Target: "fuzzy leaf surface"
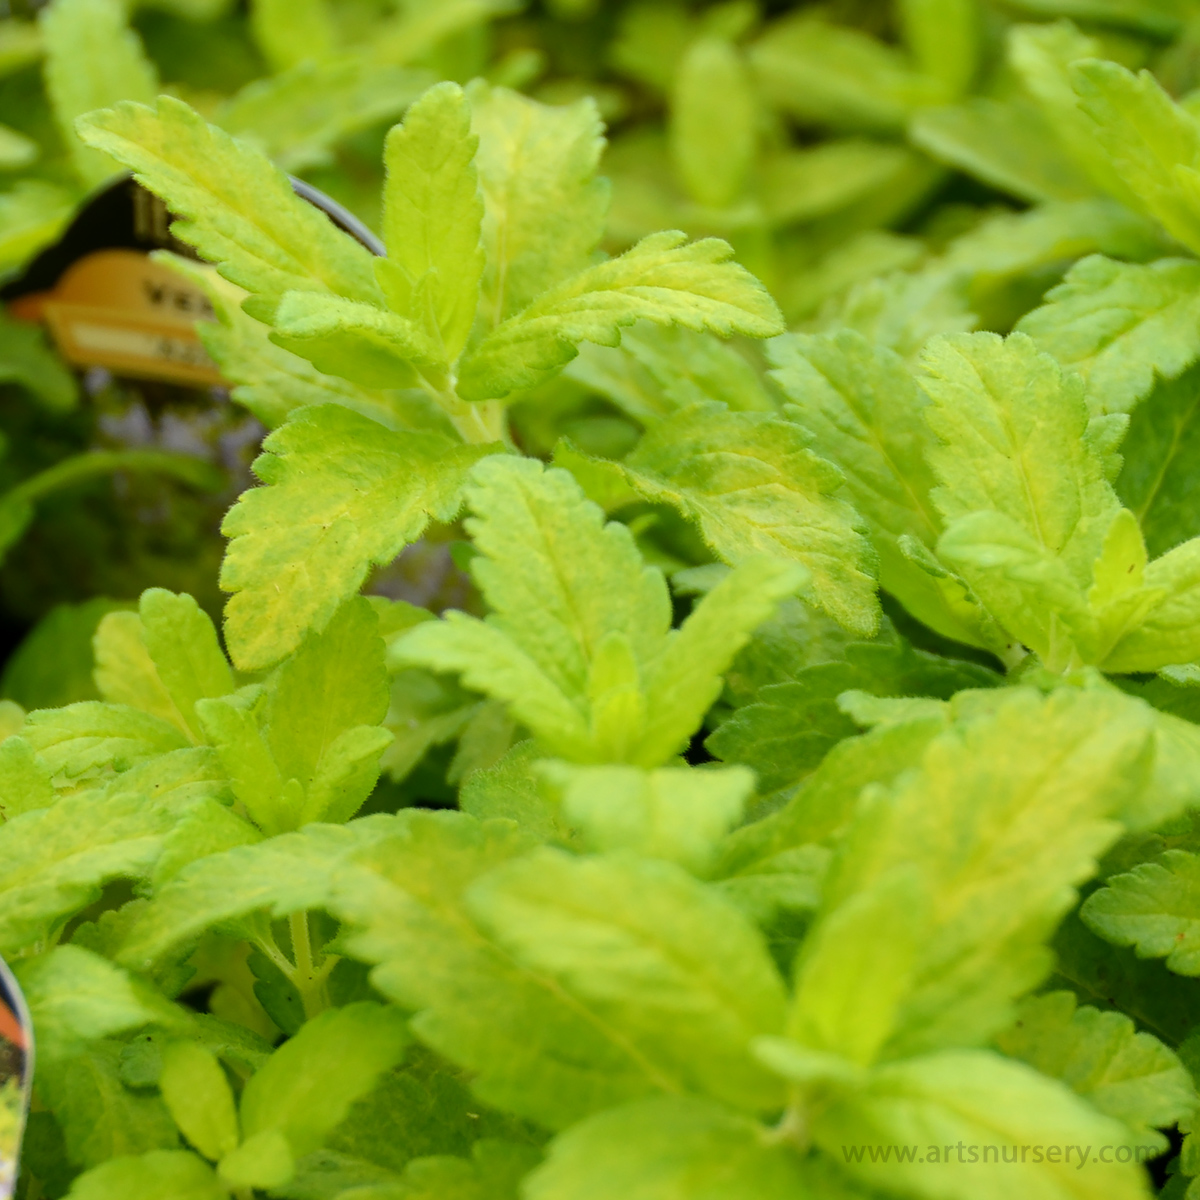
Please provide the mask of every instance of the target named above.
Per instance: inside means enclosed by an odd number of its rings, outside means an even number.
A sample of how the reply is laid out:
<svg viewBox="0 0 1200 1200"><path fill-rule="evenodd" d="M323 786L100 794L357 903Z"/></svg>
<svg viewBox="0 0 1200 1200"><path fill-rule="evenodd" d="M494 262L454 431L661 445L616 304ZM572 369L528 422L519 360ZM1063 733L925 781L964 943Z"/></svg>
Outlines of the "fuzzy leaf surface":
<svg viewBox="0 0 1200 1200"><path fill-rule="evenodd" d="M444 361L455 360L465 344L475 317L484 265L480 237L484 211L474 161L479 138L471 132L471 111L459 86L445 82L428 91L389 134L384 154L387 168L383 228L390 261L402 270L407 288L415 289L422 280L428 280L423 296L427 310L406 312L442 345Z"/></svg>
<svg viewBox="0 0 1200 1200"><path fill-rule="evenodd" d="M246 492L226 517L222 530L233 539L222 567L222 586L235 593L226 608L227 636L234 661L245 670L269 665L296 648L307 629L321 629L343 602L358 591L371 565L389 563L405 545L419 537L431 519L450 521L461 504L461 489L468 467L494 448L458 445L438 433L395 435L371 420L337 406L326 405L304 410L268 438L255 468L266 486Z"/></svg>
<svg viewBox="0 0 1200 1200"><path fill-rule="evenodd" d="M763 338L782 332L782 319L775 304L761 284L742 267L730 261L733 252L727 243L713 237L688 244L684 233L668 232L650 235L621 256L589 267L537 297L531 304L495 328L461 361L458 393L467 400L484 400L535 386L574 359L583 340L614 347L620 340L620 328L642 320L714 332L726 337L736 333Z"/></svg>
<svg viewBox="0 0 1200 1200"><path fill-rule="evenodd" d="M1200 858L1188 851L1172 849L1153 862L1142 863L1129 872L1110 878L1105 887L1089 896L1080 912L1085 924L1096 933L1117 945L1134 946L1141 957L1165 958L1168 969L1184 975L1200 975L1200 904L1197 899L1200 882Z"/></svg>
<svg viewBox="0 0 1200 1200"><path fill-rule="evenodd" d="M1105 1012L1090 1006L1078 1006L1071 992L1052 992L1028 999L1020 1006L1017 1024L997 1037L997 1046L1008 1056L1022 1060L1049 1077L1061 1080L1105 1114L1119 1120L1143 1140L1152 1128L1164 1128L1189 1115L1196 1106L1195 1086L1179 1058L1153 1034L1137 1031L1131 1019L1120 1012Z"/></svg>
<svg viewBox="0 0 1200 1200"><path fill-rule="evenodd" d="M540 104L510 89L475 83L468 90L474 133L480 138L476 164L485 208L481 235L487 263L483 279L483 307L489 325L496 326L527 307L538 296L586 267L604 231L609 196L608 182L595 176L603 146L602 123L591 97L558 108Z"/></svg>
<svg viewBox="0 0 1200 1200"><path fill-rule="evenodd" d="M878 624L870 548L859 531L857 513L835 493L842 483L841 474L809 449L809 439L791 423L766 414L732 412L712 404L685 409L654 425L614 471L619 473L638 496L653 503L669 503L696 524L708 544L723 561L734 564L758 554L801 563L812 575L811 593L819 605L847 627L859 633L873 634Z"/></svg>
<svg viewBox="0 0 1200 1200"><path fill-rule="evenodd" d="M748 560L702 600L680 630L672 632L668 592L659 571L646 567L626 526L608 523L567 472L508 457L481 464L474 474L467 501L478 515L468 525L480 553L471 567L493 613L484 621L459 613L416 626L391 647L391 663L461 673L465 685L498 698L554 752L580 762L624 761L644 766L659 766L684 743L718 693L721 673L756 625L769 616L776 602L799 585L801 568L765 559Z"/></svg>
<svg viewBox="0 0 1200 1200"><path fill-rule="evenodd" d="M378 306L382 299L374 279L371 253L333 225L322 212L295 195L286 176L259 151L206 124L189 106L169 96L160 96L154 108L126 102L87 117L79 126L84 142L107 153L134 172L139 181L164 200L177 218L172 231L233 282L253 295L247 312L268 321L285 291L308 289Z"/></svg>
<svg viewBox="0 0 1200 1200"><path fill-rule="evenodd" d="M1047 293L1047 303L1027 314L1017 328L1032 337L1039 347L1085 378L1088 409L1092 415L1129 412L1153 387L1156 374L1163 379L1174 379L1200 356L1200 266L1192 260L1165 258L1149 264L1122 263L1094 255L1074 265L1062 283Z"/></svg>
<svg viewBox="0 0 1200 1200"><path fill-rule="evenodd" d="M633 1048L619 1030L597 1020L550 978L523 967L482 932L465 906L464 892L476 880L529 847L508 821L477 822L459 813L416 813L398 836L359 856L356 866L340 874L332 909L350 928L342 935L347 952L377 965L371 976L373 985L388 998L415 1013L412 1030L425 1043L473 1075L473 1091L486 1102L553 1128L563 1128L590 1114L662 1088L660 1067ZM490 996L485 1010L476 1002L480 993Z"/></svg>
<svg viewBox="0 0 1200 1200"><path fill-rule="evenodd" d="M662 1090L692 1090L749 1110L769 1110L779 1097L775 1086L747 1053L751 1037L778 1031L783 1020L783 984L756 930L737 910L674 865L618 855L582 860L544 848L499 869L469 889L466 905L479 923L529 970L552 978L606 1026L628 1039L633 1053L652 1066Z"/></svg>
<svg viewBox="0 0 1200 1200"><path fill-rule="evenodd" d="M930 571L927 561L905 547L910 543L933 550L943 525L932 494L937 481L927 458L937 443L925 419L930 401L896 352L870 342L861 334L847 329L818 336L788 335L771 343L772 376L795 407L789 414L814 436L813 450L835 464L844 474L846 495L866 521L879 555L880 584L897 596L912 613L945 635L971 645L993 645L998 638L987 615L968 596L964 585L943 567Z"/></svg>

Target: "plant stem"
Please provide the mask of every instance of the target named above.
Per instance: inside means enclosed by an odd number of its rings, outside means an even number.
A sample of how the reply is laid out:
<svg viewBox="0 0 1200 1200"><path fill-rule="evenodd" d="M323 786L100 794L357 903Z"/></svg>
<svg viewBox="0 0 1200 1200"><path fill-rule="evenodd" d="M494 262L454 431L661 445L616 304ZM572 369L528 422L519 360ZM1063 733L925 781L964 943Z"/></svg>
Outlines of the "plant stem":
<svg viewBox="0 0 1200 1200"><path fill-rule="evenodd" d="M289 930L291 935L295 964L298 974L302 977L311 977L313 973L313 964L307 912L302 911L289 915Z"/></svg>
<svg viewBox="0 0 1200 1200"><path fill-rule="evenodd" d="M315 966L307 913L299 912L289 915L289 931L292 944L292 960L280 949L269 929L260 932L253 940L255 944L299 994L306 1019L310 1019L328 1007L326 984L333 969L340 960L338 955L323 955L321 965Z"/></svg>
<svg viewBox="0 0 1200 1200"><path fill-rule="evenodd" d="M454 397L451 404L448 397L443 399L443 406L455 428L468 444L483 444L498 442L507 445L511 444L508 432L505 406L501 401L495 400L473 403L464 402Z"/></svg>
<svg viewBox="0 0 1200 1200"><path fill-rule="evenodd" d="M1028 652L1020 643L1014 642L1005 648L1004 652L999 655L1005 667L1007 673L1011 673L1022 661L1028 657Z"/></svg>
<svg viewBox="0 0 1200 1200"><path fill-rule="evenodd" d="M4 503L32 502L61 487L97 476L121 470L157 472L174 476L182 481L207 490L216 490L225 482L220 472L206 462L186 455L156 451L135 450L90 452L67 459L25 480L3 495Z"/></svg>
<svg viewBox="0 0 1200 1200"><path fill-rule="evenodd" d="M777 1125L764 1131L763 1138L765 1143L772 1146L787 1144L802 1152L807 1150L809 1143L809 1132L802 1102L797 1093L794 1097Z"/></svg>
<svg viewBox="0 0 1200 1200"><path fill-rule="evenodd" d="M289 915L289 927L296 970L296 984L301 995L306 1017L312 1017L310 998L313 974L313 963L307 911L302 911Z"/></svg>
<svg viewBox="0 0 1200 1200"><path fill-rule="evenodd" d="M440 370L428 372L422 371L418 373L420 385L445 413L464 441L469 444L486 444L499 441L509 448L512 444L508 431L506 406L500 399L477 402L465 402L457 396L454 374Z"/></svg>
<svg viewBox="0 0 1200 1200"><path fill-rule="evenodd" d="M289 925L295 963L295 972L290 978L300 994L306 1018L310 1019L328 1007L328 998L324 990L330 973L339 959L335 955L326 956L319 968L315 966L310 935L307 911L290 914Z"/></svg>

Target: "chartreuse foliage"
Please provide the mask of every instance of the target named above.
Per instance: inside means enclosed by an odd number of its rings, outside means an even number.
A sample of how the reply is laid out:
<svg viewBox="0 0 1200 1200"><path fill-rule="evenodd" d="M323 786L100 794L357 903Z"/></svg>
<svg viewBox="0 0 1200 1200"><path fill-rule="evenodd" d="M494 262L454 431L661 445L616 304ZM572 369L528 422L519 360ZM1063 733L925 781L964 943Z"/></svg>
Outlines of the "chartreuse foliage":
<svg viewBox="0 0 1200 1200"><path fill-rule="evenodd" d="M0 718L0 946L26 988L40 1044L23 1197L345 1200L789 1200L844 1198L1135 1200L1150 1194L1143 1163L1184 1138L1166 1195L1199 1194L1195 1028L1200 1021L1200 733L1200 517L1193 486L1200 125L1156 80L1099 58L1110 47L1132 63L1183 19L1172 6L1073 3L1074 25L1000 25L969 0L906 0L895 7L896 46L804 10L765 23L749 5L622 7L612 60L668 107L661 145L672 202L632 137L618 134L613 228L595 102L541 103L495 82L433 84L406 67L491 7L409 4L372 49L337 5L253 5L249 24L274 77L221 104L139 94L79 120L73 170L126 166L166 200L218 312L204 336L242 402L272 428L251 488L228 514L226 643L192 599L156 588L100 621L94 643L96 700ZM380 258L297 199L279 165L308 161L355 126L330 95L385 112L366 62L404 74L406 117L385 136ZM1033 205L1032 209L831 246L906 211L941 175L913 145ZM371 571L421 540L452 539L454 602L417 606L358 595ZM59 121L116 95L107 67L73 78L59 0L44 21ZM774 272L790 253L813 268L778 289L811 324L788 334L772 297L713 231ZM71 0L124 56L128 88L151 79L123 21L95 0ZM789 144L778 114L838 136L803 149ZM1094 250L1029 312L1067 261ZM1069 6L1029 0L1020 9L1052 17ZM770 337L767 374L748 339ZM1190 41L1172 68L1188 83Z"/></svg>
<svg viewBox="0 0 1200 1200"><path fill-rule="evenodd" d="M722 673L743 643L780 600L806 582L803 568L764 558L746 560L703 598L678 631L672 630L669 592L660 572L644 565L626 525L608 523L566 472L526 460L498 457L479 464L466 499L475 516L466 523L479 553L471 567L491 611L486 621L452 611L441 621L419 623L393 643L388 655L394 664L459 673L467 686L505 702L515 718L535 735L546 752L580 762L626 762L647 768L661 765L681 750L719 693Z"/></svg>
<svg viewBox="0 0 1200 1200"><path fill-rule="evenodd" d="M873 528L880 553L881 582L915 615L947 637L990 650L1013 665L1028 651L1056 673L1091 665L1116 673L1152 671L1194 659L1200 651L1195 639L1200 600L1190 564L1200 551L1200 542L1186 541L1150 561L1137 513L1123 506L1111 480L1121 465L1115 452L1125 423L1118 414L1089 413L1082 382L1019 332L1004 340L987 333L932 338L915 372L889 349L848 332L780 340L775 350L776 378L794 404L794 419L815 432L814 448L836 462L847 475L849 491Z"/></svg>
<svg viewBox="0 0 1200 1200"><path fill-rule="evenodd" d="M152 103L162 78L174 90L197 95L196 73L186 59L203 53L217 62L200 64L199 96L220 127L254 142L290 172L328 168L336 149L364 130L395 118L445 70L453 71L453 51L437 63L435 51L449 39L468 37L507 5L473 0L443 5L414 4L402 11L348 14L325 2L282 6L272 0L257 0L234 22L223 0L163 0L148 31L133 7L118 0L54 0L39 7L37 23L20 18L29 12L18 7L0 23L0 74L12 79L5 119L20 127L0 126L0 166L7 173L25 169L30 177L7 182L0 203L0 270L16 267L57 235L76 202L120 169L109 156L83 146L72 125L79 115L125 100Z"/></svg>
<svg viewBox="0 0 1200 1200"><path fill-rule="evenodd" d="M448 521L459 509L466 469L481 456L504 449L506 405L571 362L581 342L616 345L622 327L640 320L720 333L766 336L783 328L776 307L759 283L730 260L730 247L714 238L690 244L677 233L654 234L620 257L598 262L592 257L603 230L607 190L593 177L600 146L599 123L590 101L552 110L501 89L441 84L425 93L387 138L383 229L391 254L378 260L298 198L266 157L207 125L184 104L164 97L154 109L125 104L81 122L82 137L126 164L180 216L175 230L245 293L246 315L271 326L274 343L360 388L419 389L438 415L416 434L394 438L334 407L316 407L268 440L258 471L269 487L250 492L226 520L232 543L222 576L234 595L227 617L234 660L248 668L263 667L295 648L306 629L324 627L339 604L359 588L370 565L387 563L434 519ZM874 622L868 583L854 578L822 588L822 602L849 610L867 632ZM847 525L847 515L819 498L829 483L816 477L791 503L824 503L831 520Z"/></svg>
<svg viewBox="0 0 1200 1200"><path fill-rule="evenodd" d="M628 527L606 521L564 469L497 454L475 466L466 489L472 568L488 613L428 619L356 598L261 681L238 686L208 621L189 599L158 591L102 620L95 642L100 701L35 713L0 748L9 768L0 850L16 863L37 846L44 856L7 892L4 951L16 959L44 1049L37 1083L44 1137L58 1137L72 1196L317 1196L610 1197L847 1195L1009 1196L1010 1177L1033 1194L1108 1198L1146 1195L1132 1146L1160 1153L1163 1128L1190 1120L1197 1098L1189 1073L1166 1041L1059 993L1028 1000L1055 965L1046 941L1124 829L1155 829L1196 803L1188 725L1105 683L1003 687L989 670L913 649L894 631L865 644L793 597L806 572L788 561L752 556L723 573L676 628L662 572L644 563ZM375 779L385 694L385 641L392 665L456 673L528 733L499 763L468 775L458 811L352 815ZM766 816L752 821L756 762L696 768L675 757L712 707L725 674L736 720L762 688L840 689L842 708L859 722ZM1040 1154L1001 1172L944 1150L963 1145L1122 1148L1122 1158L1079 1166ZM193 980L227 989L216 1014L197 1013ZM903 1144L921 1152L887 1163L864 1147ZM111 879L134 881L140 895L115 892L84 913ZM883 699L851 685L878 678Z"/></svg>

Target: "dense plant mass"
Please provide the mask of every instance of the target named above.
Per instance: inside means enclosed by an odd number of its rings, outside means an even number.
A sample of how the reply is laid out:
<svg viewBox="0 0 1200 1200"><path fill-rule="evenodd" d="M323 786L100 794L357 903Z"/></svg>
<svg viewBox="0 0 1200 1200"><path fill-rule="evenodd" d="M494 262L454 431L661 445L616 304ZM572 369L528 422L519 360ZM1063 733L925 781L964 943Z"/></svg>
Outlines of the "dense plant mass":
<svg viewBox="0 0 1200 1200"><path fill-rule="evenodd" d="M380 3L55 0L0 21L0 264L13 272L57 236L86 191L127 170L171 210L178 252L157 256L210 297L201 337L239 404L268 430L249 486L224 515L221 630L203 579L189 595L151 559L132 555L113 594L52 611L11 658L0 703L0 946L32 1010L38 1057L16 1196L26 1200L634 1200L1122 1200L1200 1197L1200 261L1200 23L1183 0L926 0L809 6L560 0L529 11L498 0ZM0 499L0 549L43 537L40 498L65 487L55 521L86 528L96 478L147 467L219 491L214 465L153 448L85 452L91 405L32 324L0 323L1 420L14 422L11 490ZM286 171L324 186L380 232L379 256L296 195ZM438 577L416 604L396 597L396 564ZM0 1149L22 1115L13 1081L0 1085ZM23 448L68 426L47 462Z"/></svg>

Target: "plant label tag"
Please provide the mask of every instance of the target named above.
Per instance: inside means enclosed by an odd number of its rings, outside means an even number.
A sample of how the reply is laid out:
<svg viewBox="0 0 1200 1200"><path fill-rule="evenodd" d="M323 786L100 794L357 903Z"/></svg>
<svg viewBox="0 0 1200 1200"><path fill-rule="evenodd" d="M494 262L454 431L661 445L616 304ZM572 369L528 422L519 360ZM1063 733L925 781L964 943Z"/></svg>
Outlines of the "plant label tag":
<svg viewBox="0 0 1200 1200"><path fill-rule="evenodd" d="M0 1200L10 1200L15 1183L20 1149L28 1107L33 1071L33 1033L28 1011L18 985L4 962L0 959Z"/></svg>
<svg viewBox="0 0 1200 1200"><path fill-rule="evenodd" d="M12 316L45 324L63 360L80 369L100 367L119 377L205 389L222 384L221 378L195 330L196 320L213 317L211 305L197 286L150 257L153 251L165 249L193 258L193 253L170 235L168 213L161 201L133 180L126 177L103 189L83 206L57 243L45 249L3 293Z"/></svg>
<svg viewBox="0 0 1200 1200"><path fill-rule="evenodd" d="M196 320L214 318L207 296L180 275L141 252L121 247L94 251L72 264L52 290L23 296L10 306L14 317L45 321L62 357L76 367L104 366L116 375L204 387L221 385L221 377L195 330Z"/></svg>
<svg viewBox="0 0 1200 1200"><path fill-rule="evenodd" d="M20 277L0 291L13 317L45 323L63 359L78 368L102 367L118 377L206 389L223 383L195 328L197 320L213 319L212 305L199 287L149 256L161 249L195 259L193 251L170 234L170 215L162 201L128 177L111 184L84 205L58 242L39 254ZM332 222L378 254L383 248L371 232L328 197L301 181L292 180L297 194L326 213Z"/></svg>

